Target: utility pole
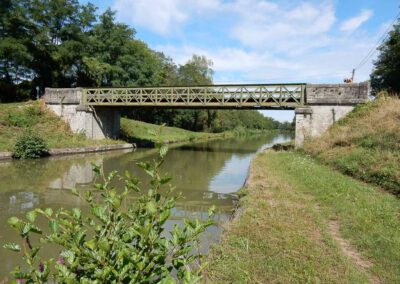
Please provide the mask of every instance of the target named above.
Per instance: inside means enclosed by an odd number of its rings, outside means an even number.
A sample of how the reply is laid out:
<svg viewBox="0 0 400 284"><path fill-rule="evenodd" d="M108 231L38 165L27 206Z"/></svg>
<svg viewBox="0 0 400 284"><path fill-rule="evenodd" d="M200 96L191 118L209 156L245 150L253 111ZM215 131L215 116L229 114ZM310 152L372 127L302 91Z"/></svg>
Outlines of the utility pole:
<svg viewBox="0 0 400 284"><path fill-rule="evenodd" d="M353 69L352 72L351 82L353 83L354 81L355 69Z"/></svg>

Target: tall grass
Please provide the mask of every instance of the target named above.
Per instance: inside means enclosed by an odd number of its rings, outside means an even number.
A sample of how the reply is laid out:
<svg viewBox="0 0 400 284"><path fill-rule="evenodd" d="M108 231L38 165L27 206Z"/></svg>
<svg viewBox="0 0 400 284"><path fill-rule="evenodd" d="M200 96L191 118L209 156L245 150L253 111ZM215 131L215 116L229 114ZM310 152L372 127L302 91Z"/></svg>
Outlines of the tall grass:
<svg viewBox="0 0 400 284"><path fill-rule="evenodd" d="M0 104L0 151L12 151L17 139L20 135L28 130L44 139L50 148L77 147L96 145L124 143L121 141L108 139L100 140L95 140L87 139L84 134L74 134L66 123L60 118L45 107L44 103L35 101L21 103Z"/></svg>
<svg viewBox="0 0 400 284"><path fill-rule="evenodd" d="M381 97L375 101L367 104L358 106L350 115L340 121L319 138L306 141L304 145L304 150L311 155L345 173L365 181L374 183L396 194L400 194L400 99L393 97Z"/></svg>

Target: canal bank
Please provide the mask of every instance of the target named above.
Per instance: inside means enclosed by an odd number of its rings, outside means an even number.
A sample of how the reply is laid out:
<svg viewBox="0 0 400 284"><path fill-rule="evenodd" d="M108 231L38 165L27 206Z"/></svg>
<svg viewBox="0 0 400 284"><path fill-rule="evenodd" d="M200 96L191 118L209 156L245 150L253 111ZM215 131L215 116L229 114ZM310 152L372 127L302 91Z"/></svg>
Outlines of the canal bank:
<svg viewBox="0 0 400 284"><path fill-rule="evenodd" d="M74 134L63 120L50 111L39 101L31 101L23 103L0 104L0 160L4 160L11 159L13 149L19 137L25 133L32 133L42 138L50 149L49 155L60 155L118 150L136 147L153 147L156 141L160 141L166 144L175 144L197 142L202 142L220 139L228 139L239 136L260 135L271 133L279 133L279 130L266 130L246 129L242 128L218 133L196 132L185 130L180 128L157 125L129 119L125 118L121 118L121 136L120 140L110 139L95 140L86 138L84 133Z"/></svg>
<svg viewBox="0 0 400 284"><path fill-rule="evenodd" d="M246 187L241 190L240 215L227 224L220 243L211 249L209 268L207 275L211 283L375 283L400 283L400 240L398 231L399 225L400 201L394 196L386 193L374 186L360 182L333 170L300 153L294 152L277 152L269 150L257 155L252 162Z"/></svg>
<svg viewBox="0 0 400 284"><path fill-rule="evenodd" d="M292 135L285 133L271 133L261 136L236 137L222 140L216 140L180 145L171 146L161 170L173 177L172 184L176 187L175 192L182 194L171 214L167 226L171 227L175 224L181 222L183 218L208 218L209 207L216 206L215 220L217 225L209 228L201 237L201 251L205 254L212 243L218 242L221 230L220 225L226 223L231 215L236 197L236 191L243 185L249 163L256 152L277 143L281 143L292 139ZM25 218L26 213L35 208L69 208L78 207L84 212L88 209L81 200L71 193L71 189L75 188L82 193L91 190L96 181L92 168L92 163L103 167L106 176L115 169L121 174L128 171L139 179L143 190L147 189L148 176L135 164L139 162L150 161L157 157L157 149L143 149L139 148L134 151L118 151L50 157L33 160L11 160L0 164L0 213L2 217L0 221L0 240L2 244L15 240L16 234L7 223L7 219L12 216ZM17 254L0 248L0 283L20 261ZM116 186L123 189L124 183L116 180ZM54 257L54 251L48 250L45 256ZM129 199L133 201L137 196L133 194ZM42 222L41 227L47 227L46 222Z"/></svg>

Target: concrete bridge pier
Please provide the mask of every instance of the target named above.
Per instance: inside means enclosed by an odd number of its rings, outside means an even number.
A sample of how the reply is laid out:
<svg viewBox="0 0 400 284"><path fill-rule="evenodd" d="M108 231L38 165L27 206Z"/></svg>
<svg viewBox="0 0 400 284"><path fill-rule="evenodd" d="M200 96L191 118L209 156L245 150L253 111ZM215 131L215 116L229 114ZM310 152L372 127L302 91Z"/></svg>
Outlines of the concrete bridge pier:
<svg viewBox="0 0 400 284"><path fill-rule="evenodd" d="M81 133L85 134L87 138L95 139L118 138L120 133L120 110L116 107L96 107L83 105L82 88L55 89L51 88L46 88L46 93L44 97L47 107L66 122L74 133Z"/></svg>
<svg viewBox="0 0 400 284"><path fill-rule="evenodd" d="M305 139L313 137L317 137L323 134L326 130L340 119L344 118L346 115L354 109L354 106L348 106L345 105L341 106L313 106L295 109L295 120L296 124L295 129L295 145L297 148L302 146Z"/></svg>
<svg viewBox="0 0 400 284"><path fill-rule="evenodd" d="M343 118L354 109L355 105L364 103L368 101L369 93L369 82L357 84L307 84L306 89L306 101L304 107L295 108L295 145L297 148L302 146L305 139L320 136L331 126L339 120Z"/></svg>

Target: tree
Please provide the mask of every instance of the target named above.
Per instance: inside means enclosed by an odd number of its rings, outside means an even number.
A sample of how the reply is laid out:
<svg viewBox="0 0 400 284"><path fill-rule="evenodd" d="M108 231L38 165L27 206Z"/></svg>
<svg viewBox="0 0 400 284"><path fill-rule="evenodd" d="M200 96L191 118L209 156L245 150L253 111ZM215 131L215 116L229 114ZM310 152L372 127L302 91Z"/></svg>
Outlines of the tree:
<svg viewBox="0 0 400 284"><path fill-rule="evenodd" d="M214 72L212 68L213 62L204 56L193 55L191 59L185 64L180 66L178 70L178 76L179 84L184 86L197 85L208 85L212 84L212 80Z"/></svg>
<svg viewBox="0 0 400 284"><path fill-rule="evenodd" d="M371 83L374 93L377 93L378 91L385 90L391 93L400 93L400 19L393 27L391 31L387 40L378 48L380 52L378 59L374 63L374 69L371 75Z"/></svg>
<svg viewBox="0 0 400 284"><path fill-rule="evenodd" d="M1 2L0 7L1 18L0 23L0 71L1 81L16 88L24 80L28 81L31 88L39 85L42 90L46 87L70 87L76 84L78 75L82 67L82 53L86 45L86 33L91 27L96 18L95 13L96 8L92 4L82 5L76 0L38 0L34 1L24 0L7 0ZM0 92L4 91L3 84Z"/></svg>
<svg viewBox="0 0 400 284"><path fill-rule="evenodd" d="M78 0L40 0L36 1L28 1L27 10L31 25L27 31L30 37L27 47L33 59L28 66L34 71L34 78L32 85L39 85L41 89L48 86L57 87L69 87L76 82L77 73L81 68L82 63L80 54L82 50L85 50L85 32L92 25L96 18L94 13L96 8L90 4L85 6L79 4Z"/></svg>
<svg viewBox="0 0 400 284"><path fill-rule="evenodd" d="M203 56L193 55L191 59L185 64L180 66L178 70L178 83L183 86L202 85L211 85L214 72L212 68L213 64L212 61ZM210 130L213 118L216 116L216 110L190 110L178 111L174 121L181 127L195 131L199 131L207 129Z"/></svg>
<svg viewBox="0 0 400 284"><path fill-rule="evenodd" d="M32 71L28 66L32 59L32 57L27 47L27 43L29 43L29 37L26 33L26 31L29 26L29 20L26 14L26 1L5 0L0 2L0 92L0 101L10 101L19 100L30 93L25 90L18 90L17 85L27 85L22 82L31 79Z"/></svg>

